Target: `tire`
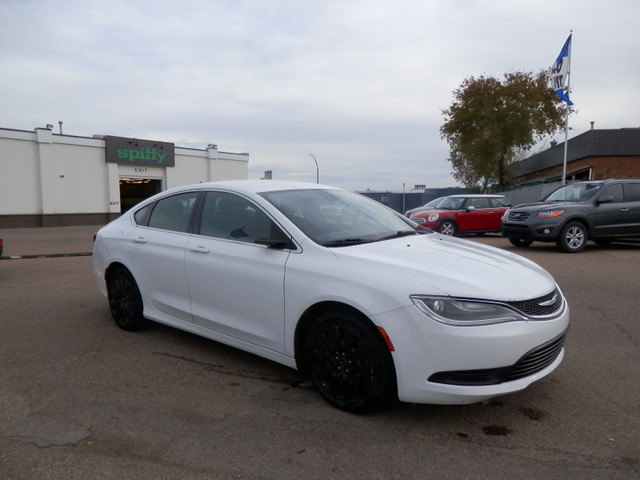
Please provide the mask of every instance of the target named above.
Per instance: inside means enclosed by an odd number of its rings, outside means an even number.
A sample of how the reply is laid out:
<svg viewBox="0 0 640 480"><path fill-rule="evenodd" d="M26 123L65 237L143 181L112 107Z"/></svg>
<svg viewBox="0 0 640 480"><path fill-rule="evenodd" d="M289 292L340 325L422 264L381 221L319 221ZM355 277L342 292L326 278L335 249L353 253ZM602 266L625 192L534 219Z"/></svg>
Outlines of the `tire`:
<svg viewBox="0 0 640 480"><path fill-rule="evenodd" d="M508 239L510 243L514 246L524 248L529 247L533 242L532 240L520 238L515 238L509 237Z"/></svg>
<svg viewBox="0 0 640 480"><path fill-rule="evenodd" d="M304 352L307 370L319 392L329 404L346 411L359 413L381 405L392 398L395 391L395 373L389 349L378 333L350 314L339 312L322 314L310 327L305 339Z"/></svg>
<svg viewBox="0 0 640 480"><path fill-rule="evenodd" d="M107 286L108 298L111 314L117 325L122 329L128 331L135 331L145 327L146 321L143 316L143 306L141 294L135 280L129 271L123 268L118 268L109 274L107 281Z"/></svg>
<svg viewBox="0 0 640 480"><path fill-rule="evenodd" d="M582 223L575 221L570 221L562 229L559 237L556 243L559 249L567 253L576 253L585 249L588 238L588 235L585 227Z"/></svg>
<svg viewBox="0 0 640 480"><path fill-rule="evenodd" d="M438 232L444 235L450 236L454 236L457 232L457 227L455 223L451 220L445 220L439 225L438 230Z"/></svg>

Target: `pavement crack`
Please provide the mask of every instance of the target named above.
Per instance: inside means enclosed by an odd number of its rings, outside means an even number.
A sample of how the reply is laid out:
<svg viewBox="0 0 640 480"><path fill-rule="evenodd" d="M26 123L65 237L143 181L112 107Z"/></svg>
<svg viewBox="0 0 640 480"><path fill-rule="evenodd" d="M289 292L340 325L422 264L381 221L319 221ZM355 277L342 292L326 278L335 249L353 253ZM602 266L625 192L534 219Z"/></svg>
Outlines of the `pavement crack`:
<svg viewBox="0 0 640 480"><path fill-rule="evenodd" d="M294 385L299 382L291 378L280 375L263 372L259 372L239 369L229 369L226 365L218 364L214 364L179 355L163 352L152 352L153 354L167 357L202 366L207 371L212 371L219 374L238 377L265 381L280 384Z"/></svg>

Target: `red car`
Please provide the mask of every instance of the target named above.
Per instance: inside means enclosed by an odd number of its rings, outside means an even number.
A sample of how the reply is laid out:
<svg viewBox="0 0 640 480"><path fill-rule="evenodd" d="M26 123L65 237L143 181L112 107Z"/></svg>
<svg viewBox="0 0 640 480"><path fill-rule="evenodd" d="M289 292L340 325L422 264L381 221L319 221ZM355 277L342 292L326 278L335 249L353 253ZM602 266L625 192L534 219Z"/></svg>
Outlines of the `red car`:
<svg viewBox="0 0 640 480"><path fill-rule="evenodd" d="M418 211L411 215L410 219L422 226L447 235L465 234L470 233L481 234L489 232L501 232L501 217L510 205L506 197L499 195L469 194L467 195L453 195L448 197L438 205L436 209Z"/></svg>

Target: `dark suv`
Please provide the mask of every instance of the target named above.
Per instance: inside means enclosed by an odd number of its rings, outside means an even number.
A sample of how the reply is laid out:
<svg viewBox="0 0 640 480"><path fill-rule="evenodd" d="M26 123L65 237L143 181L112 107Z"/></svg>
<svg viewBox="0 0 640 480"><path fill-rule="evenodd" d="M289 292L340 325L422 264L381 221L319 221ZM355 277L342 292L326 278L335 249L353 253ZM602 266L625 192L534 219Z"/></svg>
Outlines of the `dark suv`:
<svg viewBox="0 0 640 480"><path fill-rule="evenodd" d="M514 246L528 247L534 241L555 242L562 251L572 253L581 251L585 248L587 240L591 240L601 245L606 245L615 239L629 237L640 238L640 179L611 179L599 181L587 181L572 183L561 187L550 194L541 202L516 206L504 213L502 220L502 232Z"/></svg>

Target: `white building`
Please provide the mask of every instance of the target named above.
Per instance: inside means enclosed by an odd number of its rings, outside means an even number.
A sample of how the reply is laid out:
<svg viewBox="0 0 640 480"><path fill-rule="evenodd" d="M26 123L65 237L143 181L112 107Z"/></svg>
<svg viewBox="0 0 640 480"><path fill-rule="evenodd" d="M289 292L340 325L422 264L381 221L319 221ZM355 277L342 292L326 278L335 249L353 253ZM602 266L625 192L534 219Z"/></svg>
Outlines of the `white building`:
<svg viewBox="0 0 640 480"><path fill-rule="evenodd" d="M51 124L46 127L29 131L0 128L0 228L94 224L107 223L141 200L161 191L177 186L211 181L248 178L249 153L219 152L214 144L203 150L177 147L172 143L108 136L81 137L54 133Z"/></svg>

